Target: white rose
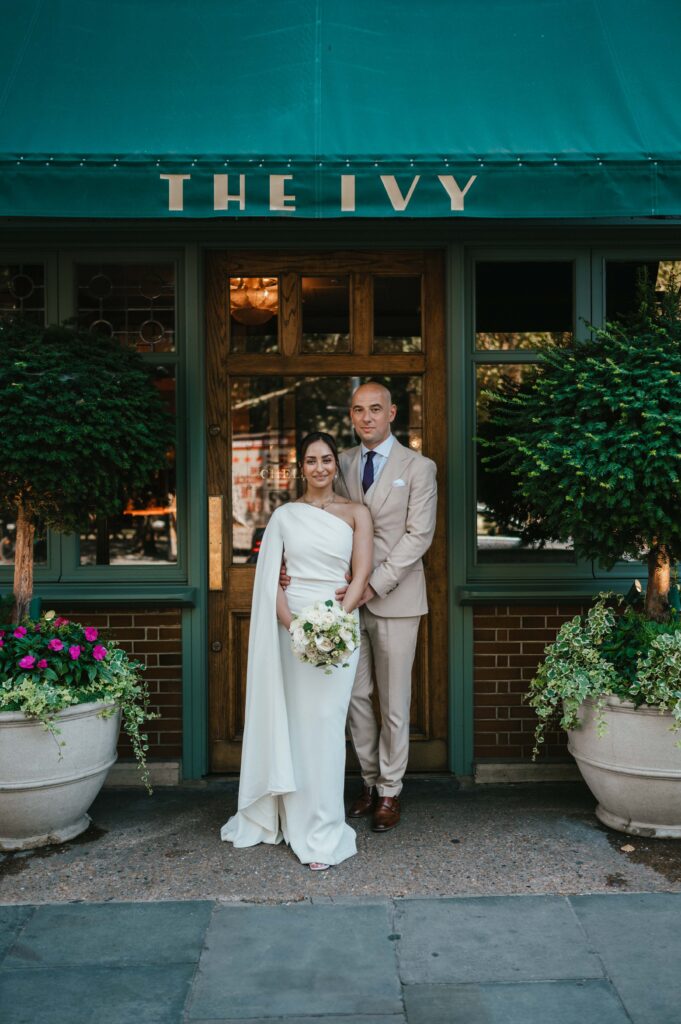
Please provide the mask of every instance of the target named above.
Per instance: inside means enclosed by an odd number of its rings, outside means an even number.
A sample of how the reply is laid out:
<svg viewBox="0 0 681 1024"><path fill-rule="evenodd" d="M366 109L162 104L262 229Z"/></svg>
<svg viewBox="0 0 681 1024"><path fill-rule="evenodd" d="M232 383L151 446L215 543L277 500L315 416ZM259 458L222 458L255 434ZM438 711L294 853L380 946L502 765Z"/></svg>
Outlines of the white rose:
<svg viewBox="0 0 681 1024"><path fill-rule="evenodd" d="M330 652L333 648L333 643L330 638L322 636L315 637L315 644L318 650L324 652Z"/></svg>

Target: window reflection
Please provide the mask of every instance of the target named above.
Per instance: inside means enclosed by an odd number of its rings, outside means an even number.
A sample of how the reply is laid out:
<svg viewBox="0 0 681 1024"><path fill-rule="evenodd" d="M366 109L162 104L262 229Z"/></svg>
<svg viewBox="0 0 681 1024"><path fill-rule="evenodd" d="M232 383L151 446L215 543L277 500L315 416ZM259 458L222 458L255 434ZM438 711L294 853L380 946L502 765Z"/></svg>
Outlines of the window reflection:
<svg viewBox="0 0 681 1024"><path fill-rule="evenodd" d="M14 565L16 539L16 516L10 512L0 513L0 565ZM45 529L39 525L36 528L34 544L34 563L38 565L47 563L47 541Z"/></svg>
<svg viewBox="0 0 681 1024"><path fill-rule="evenodd" d="M549 542L543 547L522 544L521 527L516 514L513 499L515 478L503 469L492 468L481 460L490 452L478 443L476 449L476 514L477 564L508 563L565 562L574 563L575 559L571 546L558 542ZM505 390L509 386L520 386L535 370L534 364L480 364L476 368L476 436L493 441L498 431L490 422L489 411L490 399L487 393ZM493 504L499 521L496 521L489 508Z"/></svg>
<svg viewBox="0 0 681 1024"><path fill-rule="evenodd" d="M135 348L141 352L167 352L175 349L175 274L173 264L80 264L76 268L77 302L77 319L80 327L110 337L116 337L121 343Z"/></svg>
<svg viewBox="0 0 681 1024"><path fill-rule="evenodd" d="M297 446L304 435L312 430L325 430L333 436L341 450L357 444L348 414L351 393L364 379L357 377L308 376L303 378L265 377L234 377L231 390L232 446L232 533L233 561L237 563L255 562L264 530L274 509L279 505L297 497ZM422 448L422 382L421 377L396 376L383 378L399 411L392 430L400 442L417 450Z"/></svg>
<svg viewBox="0 0 681 1024"><path fill-rule="evenodd" d="M350 351L350 326L349 277L303 277L301 282L302 290L302 353L341 353Z"/></svg>
<svg viewBox="0 0 681 1024"><path fill-rule="evenodd" d="M661 300L670 288L674 288L678 291L681 286L681 261L606 261L606 319L612 321L628 317L635 312L638 305L638 296L639 282L646 279L653 287L657 297Z"/></svg>
<svg viewBox="0 0 681 1024"><path fill-rule="evenodd" d="M422 349L421 328L421 276L404 277L388 276L375 276L373 301L374 319L374 331L373 352L380 354L416 352Z"/></svg>
<svg viewBox="0 0 681 1024"><path fill-rule="evenodd" d="M43 264L31 264L16 263L0 265L0 313L18 313L40 326L45 325L45 273Z"/></svg>
<svg viewBox="0 0 681 1024"><path fill-rule="evenodd" d="M230 351L237 353L255 353L264 354L274 352L278 350L279 310L279 280L275 277L230 277L229 282L230 324Z"/></svg>
<svg viewBox="0 0 681 1024"><path fill-rule="evenodd" d="M573 300L573 263L566 261L479 261L475 267L475 326L476 348L485 350L540 349L546 345L563 345L571 343L574 327Z"/></svg>
<svg viewBox="0 0 681 1024"><path fill-rule="evenodd" d="M167 453L166 466L156 474L143 491L130 499L119 515L101 519L91 518L90 527L80 538L80 565L106 565L175 564L178 556L178 536L176 494L176 470L175 447ZM176 384L173 366L157 366L155 370L155 383L169 412L176 417Z"/></svg>

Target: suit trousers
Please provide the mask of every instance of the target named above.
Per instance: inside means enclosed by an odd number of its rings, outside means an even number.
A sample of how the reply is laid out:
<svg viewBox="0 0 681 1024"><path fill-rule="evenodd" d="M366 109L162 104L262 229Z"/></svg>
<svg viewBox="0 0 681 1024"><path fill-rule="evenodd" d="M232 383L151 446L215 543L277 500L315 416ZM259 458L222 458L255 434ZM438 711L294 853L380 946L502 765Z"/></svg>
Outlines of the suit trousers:
<svg viewBox="0 0 681 1024"><path fill-rule="evenodd" d="M361 650L348 715L348 722L353 743L361 768L364 783L368 786L376 786L380 796L398 796L402 788L402 781L408 761L412 670L421 616L388 618L375 615L365 606L360 611L361 627ZM382 724L379 729L372 703L373 679L375 673Z"/></svg>

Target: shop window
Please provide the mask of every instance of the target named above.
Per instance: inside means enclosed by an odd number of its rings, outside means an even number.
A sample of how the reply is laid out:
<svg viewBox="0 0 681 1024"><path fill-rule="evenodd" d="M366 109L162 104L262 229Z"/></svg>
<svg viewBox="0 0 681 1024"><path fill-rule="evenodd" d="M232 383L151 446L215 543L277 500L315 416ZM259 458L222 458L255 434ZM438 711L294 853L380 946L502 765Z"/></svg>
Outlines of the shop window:
<svg viewBox="0 0 681 1024"><path fill-rule="evenodd" d="M476 531L478 564L501 563L526 563L547 562L574 563L575 559L571 545L551 541L544 546L522 544L521 526L515 513L513 496L516 479L502 467L492 466L482 461L490 452L484 445L476 444ZM534 369L533 364L491 363L476 366L476 436L485 439L493 439L495 434L489 420L490 394L520 385ZM497 519L489 509L491 503L495 506Z"/></svg>
<svg viewBox="0 0 681 1024"><path fill-rule="evenodd" d="M394 276L375 276L373 280L374 287L373 300L374 328L373 353L378 354L408 353L422 351L421 304L421 276L400 277Z"/></svg>
<svg viewBox="0 0 681 1024"><path fill-rule="evenodd" d="M310 277L303 276L301 280L302 296L302 352L316 354L341 353L350 352L350 328L349 277Z"/></svg>
<svg viewBox="0 0 681 1024"><path fill-rule="evenodd" d="M83 264L76 266L77 322L84 329L115 338L143 353L171 352L175 350L176 313L175 304L175 276L173 263L150 263L146 264Z"/></svg>
<svg viewBox="0 0 681 1024"><path fill-rule="evenodd" d="M17 313L41 326L45 324L46 303L45 296L45 269L43 264L13 263L11 264L0 264L0 313Z"/></svg>
<svg viewBox="0 0 681 1024"><path fill-rule="evenodd" d="M357 444L349 418L348 408L352 392L361 382L360 377L319 377L293 378L256 376L233 378L231 388L232 480L232 554L234 563L255 563L265 527L274 508L297 497L297 446L304 435L312 430L325 430L333 436L341 450ZM419 451L422 441L422 422L421 377L394 376L383 380L390 388L399 412L392 429L399 441Z"/></svg>
<svg viewBox="0 0 681 1024"><path fill-rule="evenodd" d="M230 324L230 351L234 353L268 354L278 351L280 287L278 277L230 277L229 282Z"/></svg>
<svg viewBox="0 0 681 1024"><path fill-rule="evenodd" d="M80 565L176 565L178 558L178 530L176 452L174 447L168 452L166 466L154 476L143 493L138 494L116 515L107 518L91 520L89 529L80 536ZM155 366L155 383L169 412L176 418L176 383L174 367L166 365Z"/></svg>
<svg viewBox="0 0 681 1024"><path fill-rule="evenodd" d="M611 321L625 319L637 310L639 282L646 281L652 286L660 301L670 288L681 289L681 261L667 261L659 260L619 261L607 260L605 274L606 294L606 320Z"/></svg>
<svg viewBox="0 0 681 1024"><path fill-rule="evenodd" d="M572 261L479 261L475 268L475 345L477 350L540 350L548 344L568 344L572 341L574 328L573 265Z"/></svg>

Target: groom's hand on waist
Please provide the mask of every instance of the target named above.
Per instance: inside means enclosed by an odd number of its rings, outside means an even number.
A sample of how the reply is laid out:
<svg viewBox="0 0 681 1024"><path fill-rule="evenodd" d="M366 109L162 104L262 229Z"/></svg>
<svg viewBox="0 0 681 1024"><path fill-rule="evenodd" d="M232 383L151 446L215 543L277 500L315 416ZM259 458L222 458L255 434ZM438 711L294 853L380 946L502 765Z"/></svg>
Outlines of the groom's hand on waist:
<svg viewBox="0 0 681 1024"><path fill-rule="evenodd" d="M287 574L286 567L286 562L283 557L282 560L280 572L279 583L282 589L286 590L289 584L291 579Z"/></svg>
<svg viewBox="0 0 681 1024"><path fill-rule="evenodd" d="M364 592L358 604L358 607L361 607L366 604L370 601L377 597L376 591L372 588L370 584L367 584Z"/></svg>

